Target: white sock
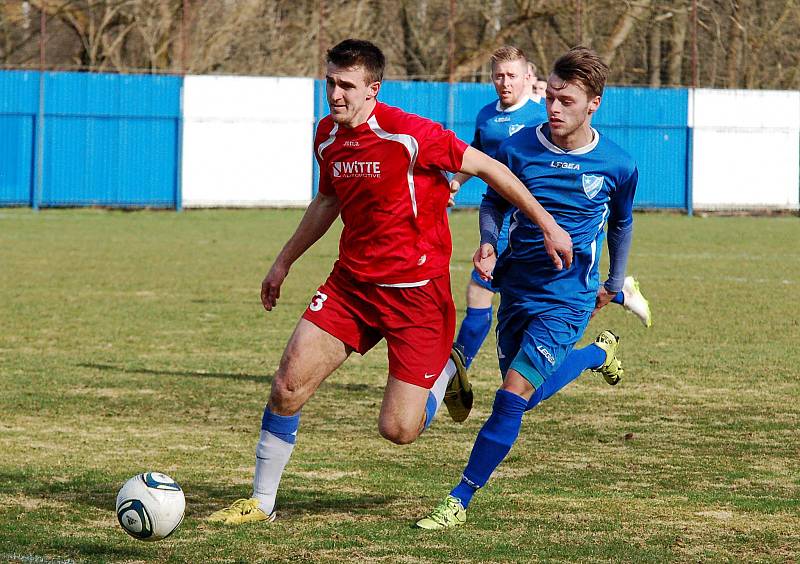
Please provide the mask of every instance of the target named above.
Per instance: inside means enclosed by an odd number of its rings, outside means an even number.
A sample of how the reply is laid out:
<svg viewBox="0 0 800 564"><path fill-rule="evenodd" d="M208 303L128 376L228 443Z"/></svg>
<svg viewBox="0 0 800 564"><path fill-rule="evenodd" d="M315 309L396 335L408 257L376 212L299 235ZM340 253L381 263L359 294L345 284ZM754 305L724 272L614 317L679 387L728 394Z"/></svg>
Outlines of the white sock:
<svg viewBox="0 0 800 564"><path fill-rule="evenodd" d="M426 404L426 413L424 427L426 429L430 426L443 401L444 396L448 385L456 373L456 369L452 360L449 359L442 372L436 380L429 392L428 400ZM432 405L431 397L435 403Z"/></svg>
<svg viewBox="0 0 800 564"><path fill-rule="evenodd" d="M437 402L437 406L441 405L444 395L449 384L455 376L457 372L456 367L452 359L449 358L442 372L430 390L433 394Z"/></svg>
<svg viewBox="0 0 800 564"><path fill-rule="evenodd" d="M261 510L269 516L274 509L277 490L285 467L288 462L295 445L284 441L267 431L262 429L256 451L256 461L253 485L253 496L259 500Z"/></svg>

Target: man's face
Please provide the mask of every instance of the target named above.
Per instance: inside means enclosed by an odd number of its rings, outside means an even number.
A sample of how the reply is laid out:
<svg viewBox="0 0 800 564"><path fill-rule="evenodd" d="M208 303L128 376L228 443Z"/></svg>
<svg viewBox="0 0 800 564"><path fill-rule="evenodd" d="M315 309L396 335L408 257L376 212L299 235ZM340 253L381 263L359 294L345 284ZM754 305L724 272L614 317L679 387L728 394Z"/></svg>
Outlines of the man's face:
<svg viewBox="0 0 800 564"><path fill-rule="evenodd" d="M543 99L546 95L547 81L543 80L537 80L535 83L534 90L535 94Z"/></svg>
<svg viewBox="0 0 800 564"><path fill-rule="evenodd" d="M501 106L505 108L512 106L520 102L526 94L526 92L529 87L527 66L525 62L521 60L506 62L499 62L493 66L493 74L492 78Z"/></svg>
<svg viewBox="0 0 800 564"><path fill-rule="evenodd" d="M592 113L600 106L600 96L590 96L579 83L571 82L566 82L555 74L551 74L547 81L546 92L546 109L550 128L553 135L561 137L567 137L586 123Z"/></svg>
<svg viewBox="0 0 800 564"><path fill-rule="evenodd" d="M326 93L332 119L337 124L348 127L359 125L365 121L372 108L367 103L374 100L380 87L380 82L366 83L366 74L362 67L355 67L345 68L329 63L327 67L326 78Z"/></svg>

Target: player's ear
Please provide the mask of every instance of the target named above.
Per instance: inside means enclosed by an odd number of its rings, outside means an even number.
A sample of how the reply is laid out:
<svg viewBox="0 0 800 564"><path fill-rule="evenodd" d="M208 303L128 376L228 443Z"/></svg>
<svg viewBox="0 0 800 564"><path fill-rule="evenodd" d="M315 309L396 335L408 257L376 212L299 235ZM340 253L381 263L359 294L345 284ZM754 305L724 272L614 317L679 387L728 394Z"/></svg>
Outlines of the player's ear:
<svg viewBox="0 0 800 564"><path fill-rule="evenodd" d="M589 103L588 114L590 115L597 111L601 103L601 97L599 96L595 96Z"/></svg>
<svg viewBox="0 0 800 564"><path fill-rule="evenodd" d="M375 81L368 86L368 99L372 99L377 97L379 91L381 86L381 81Z"/></svg>

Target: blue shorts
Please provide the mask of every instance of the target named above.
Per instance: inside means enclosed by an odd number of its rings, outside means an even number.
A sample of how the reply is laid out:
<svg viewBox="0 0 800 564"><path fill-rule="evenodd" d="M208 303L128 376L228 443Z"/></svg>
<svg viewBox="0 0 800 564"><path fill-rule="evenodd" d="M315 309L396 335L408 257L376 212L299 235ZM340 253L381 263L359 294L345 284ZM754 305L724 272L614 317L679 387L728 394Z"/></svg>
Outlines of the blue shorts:
<svg viewBox="0 0 800 564"><path fill-rule="evenodd" d="M502 296L501 303L498 310L497 339L499 367L503 378L519 351L523 350L541 379L536 378L536 375L524 375L536 389L546 380L557 370L582 336L589 322L591 311L582 311L563 306L558 306L542 312L540 303L527 302L506 294Z"/></svg>

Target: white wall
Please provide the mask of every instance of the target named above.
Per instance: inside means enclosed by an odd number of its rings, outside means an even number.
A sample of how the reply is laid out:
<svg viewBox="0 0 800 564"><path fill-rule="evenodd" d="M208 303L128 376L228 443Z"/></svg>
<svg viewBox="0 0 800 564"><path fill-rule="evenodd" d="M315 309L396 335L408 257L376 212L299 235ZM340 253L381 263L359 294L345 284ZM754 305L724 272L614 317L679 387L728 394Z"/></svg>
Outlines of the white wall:
<svg viewBox="0 0 800 564"><path fill-rule="evenodd" d="M310 201L312 190L312 153L314 118L314 79L300 78L270 78L215 76L187 76L184 83L183 100L184 125L183 130L182 185L183 205L187 207L303 205Z"/></svg>
<svg viewBox="0 0 800 564"><path fill-rule="evenodd" d="M718 90L699 89L689 93L689 122L693 128L693 206L698 209L732 209L765 208L798 209L800 189L800 92L777 91Z"/></svg>

